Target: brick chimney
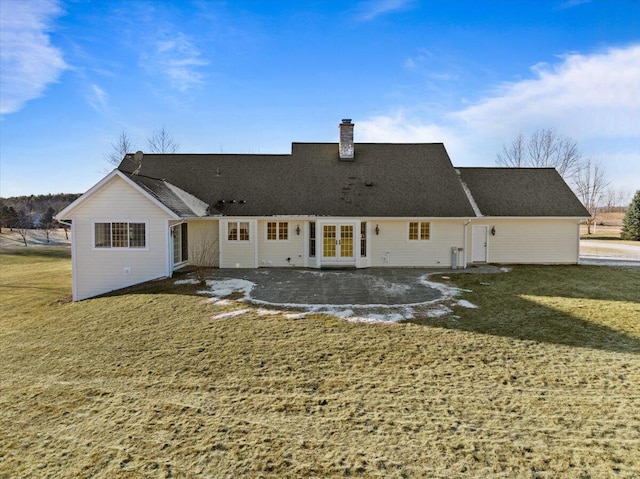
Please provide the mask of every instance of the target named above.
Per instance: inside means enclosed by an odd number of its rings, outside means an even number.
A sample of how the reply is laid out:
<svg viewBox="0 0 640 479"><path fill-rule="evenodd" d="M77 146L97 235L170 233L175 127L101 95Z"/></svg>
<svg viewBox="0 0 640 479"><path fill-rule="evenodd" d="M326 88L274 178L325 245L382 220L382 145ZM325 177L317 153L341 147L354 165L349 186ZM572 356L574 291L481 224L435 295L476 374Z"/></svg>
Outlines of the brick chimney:
<svg viewBox="0 0 640 479"><path fill-rule="evenodd" d="M351 119L343 119L341 124L339 126L340 131L339 146L339 154L341 160L349 160L353 161L354 157L354 125L351 121Z"/></svg>

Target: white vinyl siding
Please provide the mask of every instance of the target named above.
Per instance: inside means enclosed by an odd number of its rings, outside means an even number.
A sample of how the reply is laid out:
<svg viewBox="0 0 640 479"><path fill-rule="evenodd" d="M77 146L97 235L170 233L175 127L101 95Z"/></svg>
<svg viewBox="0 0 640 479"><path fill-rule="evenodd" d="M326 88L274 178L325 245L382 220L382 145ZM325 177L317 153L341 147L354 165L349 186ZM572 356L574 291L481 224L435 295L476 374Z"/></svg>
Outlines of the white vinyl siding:
<svg viewBox="0 0 640 479"><path fill-rule="evenodd" d="M168 214L123 179L116 176L93 194L90 200L82 203L73 211L75 260L74 283L76 287L76 301L167 275L168 234L167 227ZM96 248L95 223L141 223L144 217L146 247ZM118 244L125 244L122 234Z"/></svg>
<svg viewBox="0 0 640 479"><path fill-rule="evenodd" d="M414 222L429 222L429 241L423 241L409 240L408 229L409 221L395 220L372 221L372 232L370 236L371 250L371 266L424 267L451 267L451 246L463 247L464 241L464 220L418 220ZM375 234L376 225L379 229L379 234Z"/></svg>
<svg viewBox="0 0 640 479"><path fill-rule="evenodd" d="M258 239L258 267L267 267L304 266L305 236L303 233L303 223L294 221L258 221L258 229L261 233ZM280 229L280 225L288 225L286 230L288 239L274 240L269 239L269 225L274 223L278 225L278 233L285 231ZM300 227L300 234L297 233L297 227Z"/></svg>
<svg viewBox="0 0 640 479"><path fill-rule="evenodd" d="M487 238L488 262L493 263L505 263L524 264L528 263L549 264L559 263L574 264L578 261L578 219L553 219L549 218L533 219L518 219L484 218L482 222L476 221L471 223L487 225L489 233ZM491 234L491 227L495 228L495 235ZM467 244L471 245L471 235ZM469 235L473 228L469 228ZM468 257L469 261L471 257L469 253Z"/></svg>
<svg viewBox="0 0 640 479"><path fill-rule="evenodd" d="M219 242L220 254L220 268L254 268L258 266L256 260L257 256L256 245L257 220L238 220L230 219L220 221L220 238ZM229 240L230 234L232 238L248 237L244 240ZM247 233L242 233L243 228Z"/></svg>

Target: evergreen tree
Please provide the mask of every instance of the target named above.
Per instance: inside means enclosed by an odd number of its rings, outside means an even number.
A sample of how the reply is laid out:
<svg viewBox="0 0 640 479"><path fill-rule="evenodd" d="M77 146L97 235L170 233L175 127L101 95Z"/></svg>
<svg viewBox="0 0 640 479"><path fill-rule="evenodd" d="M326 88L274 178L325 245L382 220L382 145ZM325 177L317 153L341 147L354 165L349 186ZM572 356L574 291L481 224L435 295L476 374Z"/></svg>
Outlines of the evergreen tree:
<svg viewBox="0 0 640 479"><path fill-rule="evenodd" d="M54 221L53 217L55 214L54 208L50 207L49 207L42 217L41 222L41 227L45 229L49 229L53 227L55 221Z"/></svg>
<svg viewBox="0 0 640 479"><path fill-rule="evenodd" d="M631 203L625 215L622 229L621 238L625 240L640 241L640 189L635 194Z"/></svg>

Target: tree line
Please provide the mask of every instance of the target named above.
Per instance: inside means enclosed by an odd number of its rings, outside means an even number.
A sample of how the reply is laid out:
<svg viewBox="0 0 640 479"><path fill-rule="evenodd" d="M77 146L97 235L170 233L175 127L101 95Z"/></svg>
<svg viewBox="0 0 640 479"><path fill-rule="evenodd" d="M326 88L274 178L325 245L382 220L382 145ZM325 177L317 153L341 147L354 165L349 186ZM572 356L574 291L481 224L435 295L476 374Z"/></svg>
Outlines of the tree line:
<svg viewBox="0 0 640 479"><path fill-rule="evenodd" d="M27 234L29 230L40 229L44 231L48 242L50 233L56 228L62 226L67 230L67 226L58 224L54 218L56 214L78 198L81 194L60 193L58 194L34 195L0 198L0 234L3 228L13 231L17 231L21 236L26 247L27 243Z"/></svg>

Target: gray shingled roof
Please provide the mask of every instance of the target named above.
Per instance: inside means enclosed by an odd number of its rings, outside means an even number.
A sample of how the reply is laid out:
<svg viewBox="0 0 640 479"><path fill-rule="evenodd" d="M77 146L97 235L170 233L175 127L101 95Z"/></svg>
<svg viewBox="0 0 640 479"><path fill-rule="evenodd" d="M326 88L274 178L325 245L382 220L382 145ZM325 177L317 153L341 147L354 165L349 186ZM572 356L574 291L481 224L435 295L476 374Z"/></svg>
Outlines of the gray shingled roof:
<svg viewBox="0 0 640 479"><path fill-rule="evenodd" d="M482 216L526 216L587 217L588 212L554 168L462 168L454 169L443 144L355 144L355 161L340 161L337 143L293 143L291 154L276 155L232 154L145 154L140 165L133 161L133 155L127 155L118 168L178 215L186 218L210 215L249 216L301 215L348 217L473 217L477 216L460 180L465 183Z"/></svg>
<svg viewBox="0 0 640 479"><path fill-rule="evenodd" d="M551 168L500 168L458 168L462 179L468 187L482 215L487 216L519 216L586 217L590 216L588 212L555 169Z"/></svg>
<svg viewBox="0 0 640 479"><path fill-rule="evenodd" d="M138 167L129 154L118 168L153 191L160 201L177 200L167 192L170 184L209 205L212 215L217 208L223 215L239 216L311 215L324 216L391 217L470 217L475 215L445 149L442 144L355 144L355 161L339 161L337 143L293 143L291 155L171 154L145 154L137 175L131 175ZM173 206L176 213L182 207Z"/></svg>
<svg viewBox="0 0 640 479"><path fill-rule="evenodd" d="M145 176L128 174L127 176L146 191L179 216L184 217L201 217L207 215L207 204L192 195L165 181L147 177ZM214 210L209 214L220 214Z"/></svg>

